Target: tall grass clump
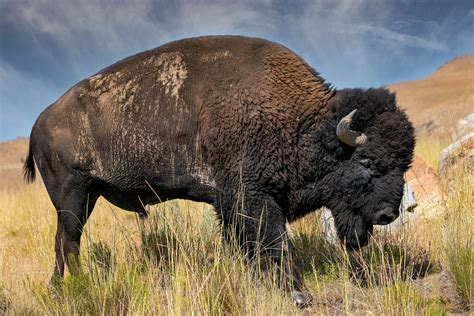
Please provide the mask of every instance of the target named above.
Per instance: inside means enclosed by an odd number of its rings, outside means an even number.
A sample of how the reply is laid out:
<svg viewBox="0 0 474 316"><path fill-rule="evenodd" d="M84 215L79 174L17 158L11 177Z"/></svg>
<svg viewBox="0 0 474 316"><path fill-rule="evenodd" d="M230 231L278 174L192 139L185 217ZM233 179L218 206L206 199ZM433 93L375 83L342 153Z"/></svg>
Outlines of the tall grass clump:
<svg viewBox="0 0 474 316"><path fill-rule="evenodd" d="M439 158L441 151L451 144L453 141L452 137L448 134L442 134L431 137L425 136L418 137L415 150L415 155L419 156L426 164L434 170L438 170L438 164Z"/></svg>
<svg viewBox="0 0 474 316"><path fill-rule="evenodd" d="M443 240L442 245L445 269L449 272L456 285L456 290L466 307L473 308L473 293L474 281L473 279L474 267L473 261L474 257L474 246L473 239L474 233L473 212L474 208L473 197L473 184L474 177L465 166L459 166L454 172L452 183L446 184L450 188L446 193L445 200L447 211L445 218L445 224L443 228Z"/></svg>
<svg viewBox="0 0 474 316"><path fill-rule="evenodd" d="M457 308L472 309L473 303L474 245L473 241L474 229L473 212L474 206L473 197L474 177L471 168L461 160L455 165L448 167L448 175L438 175L442 193L443 206L446 210L442 217L435 219L438 237L433 240L434 249L441 259L443 270L448 272L450 278L454 283L457 296L461 298L461 306ZM435 138L423 138L417 142L416 154L420 156L432 169L437 170L441 151L452 143L452 139L448 134Z"/></svg>
<svg viewBox="0 0 474 316"><path fill-rule="evenodd" d="M98 242L91 242L88 251L88 258L87 263L88 271L92 278L100 280L104 280L108 278L112 275L117 264L114 253L110 246L106 243L99 240Z"/></svg>
<svg viewBox="0 0 474 316"><path fill-rule="evenodd" d="M429 252L421 247L417 240L410 238L404 228L394 231L378 231L374 234L372 242L364 249L358 252L350 253L348 258L352 283L356 285L364 294L364 300L370 305L372 310L385 315L407 315L423 313L429 310L437 310L444 311L446 306L440 301L435 301L423 296L415 281L439 270L439 263L431 257Z"/></svg>
<svg viewBox="0 0 474 316"><path fill-rule="evenodd" d="M412 237L410 233L410 227L401 227L397 229L380 229L375 232L368 246L358 251L348 251L343 248L336 238L322 228L322 218L317 213L309 215L292 226L293 238L297 254L296 261L302 266L305 273L305 282L313 294L315 306L312 310L320 313L331 314L375 313L390 315L426 313L444 313L446 309L442 300L425 297L416 283L417 280L440 270L440 264L430 253L417 238Z"/></svg>
<svg viewBox="0 0 474 316"><path fill-rule="evenodd" d="M147 279L137 271L133 266L124 264L107 280L99 280L92 275L88 274L82 274L65 277L61 284L53 289L44 287L36 283L31 283L29 286L37 301L41 313L70 315L89 314L105 314L122 315L135 312L145 307L149 301L147 286Z"/></svg>

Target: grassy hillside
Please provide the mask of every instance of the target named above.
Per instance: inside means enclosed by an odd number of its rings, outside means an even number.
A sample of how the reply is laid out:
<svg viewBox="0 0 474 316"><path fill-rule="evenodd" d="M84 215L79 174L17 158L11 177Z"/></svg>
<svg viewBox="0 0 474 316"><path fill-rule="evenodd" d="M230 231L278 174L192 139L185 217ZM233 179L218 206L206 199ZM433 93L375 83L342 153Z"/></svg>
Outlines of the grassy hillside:
<svg viewBox="0 0 474 316"><path fill-rule="evenodd" d="M390 90L396 92L398 104L405 108L409 116L419 133L444 133L454 126L459 119L474 111L474 54L470 54L456 59L440 67L436 72L424 79L393 84L388 86Z"/></svg>

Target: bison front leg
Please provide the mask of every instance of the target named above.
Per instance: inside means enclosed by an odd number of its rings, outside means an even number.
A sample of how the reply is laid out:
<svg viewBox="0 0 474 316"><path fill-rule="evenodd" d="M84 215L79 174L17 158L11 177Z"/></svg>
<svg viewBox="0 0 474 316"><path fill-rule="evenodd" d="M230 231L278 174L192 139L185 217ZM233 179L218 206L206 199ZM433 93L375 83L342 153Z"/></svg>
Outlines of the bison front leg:
<svg viewBox="0 0 474 316"><path fill-rule="evenodd" d="M252 196L246 193L243 203L233 199L232 205L223 202L222 206L228 205L228 208L222 210L222 216L224 227L224 235L227 240L237 240L241 249L247 257L253 260L258 260L265 271L276 270L278 279L279 285L284 291L288 292L299 306L307 305L311 300L310 296L305 297L302 293L302 281L299 273L293 263L293 245L289 237L286 227L286 221L280 208L273 198L259 195Z"/></svg>
<svg viewBox="0 0 474 316"><path fill-rule="evenodd" d="M261 227L270 226L271 224L273 230L270 230L260 237L258 235L256 246L260 247L260 251L256 254L261 256L260 257L264 269L276 269L278 276L279 286L284 290L290 294L292 298L298 306L303 306L309 304L311 300L309 295L303 295L303 288L301 276L297 268L293 262L293 245L286 229L286 223L273 222L268 224L260 223Z"/></svg>

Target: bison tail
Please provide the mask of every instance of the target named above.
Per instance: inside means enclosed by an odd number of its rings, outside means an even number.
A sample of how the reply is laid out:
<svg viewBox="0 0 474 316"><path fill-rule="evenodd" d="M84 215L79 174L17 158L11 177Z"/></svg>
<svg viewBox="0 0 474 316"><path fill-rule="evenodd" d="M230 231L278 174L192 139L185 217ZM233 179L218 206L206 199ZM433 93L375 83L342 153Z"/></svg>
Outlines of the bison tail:
<svg viewBox="0 0 474 316"><path fill-rule="evenodd" d="M31 142L30 142L28 154L25 161L23 168L23 174L24 178L27 183L31 183L35 181L36 175L35 166L32 149L31 144Z"/></svg>

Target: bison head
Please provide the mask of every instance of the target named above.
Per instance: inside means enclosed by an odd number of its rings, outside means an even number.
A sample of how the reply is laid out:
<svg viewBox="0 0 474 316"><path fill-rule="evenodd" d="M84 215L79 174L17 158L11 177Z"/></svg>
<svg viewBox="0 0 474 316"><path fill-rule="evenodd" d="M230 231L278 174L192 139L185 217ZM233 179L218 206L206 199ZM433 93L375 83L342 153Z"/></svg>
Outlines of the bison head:
<svg viewBox="0 0 474 316"><path fill-rule="evenodd" d="M339 237L349 249L356 249L368 243L374 225L385 225L394 221L399 216L399 206L403 195L404 175L412 160L415 142L414 131L404 112L396 106L394 95L385 89L352 89L339 91L331 101L332 117L324 132L325 138L324 145L330 158L326 158L330 166L324 176L324 204L332 210Z"/></svg>

